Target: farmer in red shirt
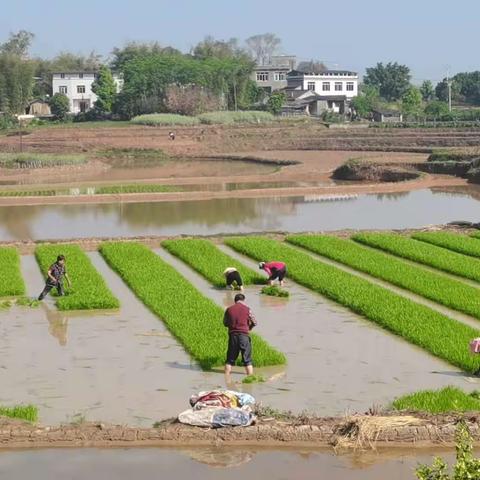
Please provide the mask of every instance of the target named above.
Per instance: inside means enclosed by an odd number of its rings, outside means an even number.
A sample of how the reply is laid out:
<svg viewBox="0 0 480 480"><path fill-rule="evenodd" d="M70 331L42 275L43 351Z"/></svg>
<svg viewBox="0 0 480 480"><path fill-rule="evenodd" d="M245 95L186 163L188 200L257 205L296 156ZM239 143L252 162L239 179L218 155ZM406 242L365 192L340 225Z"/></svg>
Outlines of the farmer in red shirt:
<svg viewBox="0 0 480 480"><path fill-rule="evenodd" d="M239 354L241 353L243 363L247 375L253 375L251 339L249 333L257 324L253 314L249 307L244 303L245 297L243 294L237 294L234 299L235 304L226 309L224 316L224 326L229 328L229 336L227 356L225 367L225 374L230 375L232 368L235 364Z"/></svg>
<svg viewBox="0 0 480 480"><path fill-rule="evenodd" d="M286 264L282 262L273 261L269 262L259 262L259 268L265 271L269 275L268 282L269 285L273 285L274 280L278 279L280 286L284 286L284 279L287 273Z"/></svg>

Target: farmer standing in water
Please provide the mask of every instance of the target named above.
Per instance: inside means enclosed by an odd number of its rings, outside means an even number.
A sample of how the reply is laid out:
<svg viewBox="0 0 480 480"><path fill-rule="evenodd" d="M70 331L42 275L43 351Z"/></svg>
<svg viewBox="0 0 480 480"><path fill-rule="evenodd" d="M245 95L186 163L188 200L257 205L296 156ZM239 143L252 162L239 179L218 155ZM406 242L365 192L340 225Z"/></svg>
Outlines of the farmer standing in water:
<svg viewBox="0 0 480 480"><path fill-rule="evenodd" d="M224 277L225 276L227 288L232 290L235 288L235 284L243 293L243 282L239 272L238 271L235 267L228 267L223 273Z"/></svg>
<svg viewBox="0 0 480 480"><path fill-rule="evenodd" d="M65 278L69 287L71 287L71 282L66 271L66 267L65 266L66 260L64 255L59 255L56 262L51 265L48 271L47 275L46 284L43 290L38 298L41 302L49 292L54 288L56 288L59 296L63 296L65 294L63 286L63 278Z"/></svg>
<svg viewBox="0 0 480 480"><path fill-rule="evenodd" d="M287 271L286 264L282 262L273 261L269 262L259 262L259 268L265 271L269 276L268 281L268 285L273 285L274 280L278 279L280 286L283 287L284 283L284 279L286 275Z"/></svg>

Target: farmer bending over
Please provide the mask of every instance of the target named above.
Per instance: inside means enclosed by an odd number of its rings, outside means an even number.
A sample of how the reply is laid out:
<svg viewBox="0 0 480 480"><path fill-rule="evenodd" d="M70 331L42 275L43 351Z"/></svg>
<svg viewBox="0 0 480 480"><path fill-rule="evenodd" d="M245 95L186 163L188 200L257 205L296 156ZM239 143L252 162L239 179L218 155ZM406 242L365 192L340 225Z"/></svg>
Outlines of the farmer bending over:
<svg viewBox="0 0 480 480"><path fill-rule="evenodd" d="M67 281L68 286L71 287L71 282L68 276L66 271L65 264L66 260L64 255L59 255L56 262L51 265L49 269L45 287L42 292L38 298L39 301L43 300L48 293L55 287L57 290L59 296L64 296L63 279L64 276Z"/></svg>
<svg viewBox="0 0 480 480"><path fill-rule="evenodd" d="M243 363L247 375L253 375L251 339L249 333L257 324L252 312L248 306L244 303L245 297L243 294L237 294L234 299L235 304L226 309L224 317L224 324L229 330L229 336L227 358L225 368L225 374L230 375L232 367L236 363L239 353L241 353Z"/></svg>
<svg viewBox="0 0 480 480"><path fill-rule="evenodd" d="M232 267L228 267L223 273L225 277L226 281L227 288L234 290L234 283L241 290L239 291L243 291L243 282L241 277L240 274L236 268Z"/></svg>
<svg viewBox="0 0 480 480"><path fill-rule="evenodd" d="M277 262L273 261L268 263L264 262L259 262L259 268L264 271L269 275L268 282L269 285L273 285L274 280L278 279L280 286L284 286L284 279L286 275L287 271L286 264L282 262Z"/></svg>

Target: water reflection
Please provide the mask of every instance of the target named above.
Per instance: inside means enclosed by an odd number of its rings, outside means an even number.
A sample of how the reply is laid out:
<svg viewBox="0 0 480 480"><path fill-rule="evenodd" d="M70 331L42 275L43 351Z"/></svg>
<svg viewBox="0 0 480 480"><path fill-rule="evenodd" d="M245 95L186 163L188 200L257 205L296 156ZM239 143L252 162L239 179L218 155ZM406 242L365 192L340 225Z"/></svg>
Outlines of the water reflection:
<svg viewBox="0 0 480 480"><path fill-rule="evenodd" d="M255 454L254 452L249 450L219 448L211 447L207 449L194 449L182 451L194 461L216 468L227 468L238 467L249 462L254 458Z"/></svg>
<svg viewBox="0 0 480 480"><path fill-rule="evenodd" d="M63 347L67 345L67 340L68 318L66 314L57 310L53 310L49 308L45 304L41 304L49 324L48 329L49 334L58 340L59 345Z"/></svg>

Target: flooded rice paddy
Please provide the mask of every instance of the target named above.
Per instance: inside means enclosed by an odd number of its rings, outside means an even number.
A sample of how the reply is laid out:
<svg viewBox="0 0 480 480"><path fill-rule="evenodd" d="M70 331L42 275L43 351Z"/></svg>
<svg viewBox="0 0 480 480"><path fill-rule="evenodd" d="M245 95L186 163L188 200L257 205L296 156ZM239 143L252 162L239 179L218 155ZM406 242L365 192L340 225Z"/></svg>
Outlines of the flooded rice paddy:
<svg viewBox="0 0 480 480"><path fill-rule="evenodd" d="M331 480L395 480L414 479L414 469L420 464L431 463L434 452L417 453L409 451L374 453L345 456L336 456L330 453L306 449L301 451L227 448L163 449L146 448L142 449L111 449L55 450L0 452L0 477L12 480L23 480L27 478L42 480L61 478L72 480L102 480L106 479L127 480L134 478L140 480L149 480L153 478L173 477L179 480L190 479L205 480L223 479L227 477L231 480L266 478L273 480L316 480L320 478ZM453 456L444 452L435 452L445 457L449 462Z"/></svg>
<svg viewBox="0 0 480 480"><path fill-rule="evenodd" d="M339 198L322 195L316 196L218 199L195 201L179 201L152 203L125 203L69 205L17 206L0 207L0 240L54 239L151 235L174 235L181 234L200 235L222 233L243 233L274 230L294 232L307 231L336 230L348 228L363 229L412 228L458 220L478 221L480 206L480 186L472 186L458 190L451 188L445 191L438 189L389 194L370 194Z"/></svg>

